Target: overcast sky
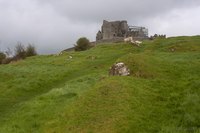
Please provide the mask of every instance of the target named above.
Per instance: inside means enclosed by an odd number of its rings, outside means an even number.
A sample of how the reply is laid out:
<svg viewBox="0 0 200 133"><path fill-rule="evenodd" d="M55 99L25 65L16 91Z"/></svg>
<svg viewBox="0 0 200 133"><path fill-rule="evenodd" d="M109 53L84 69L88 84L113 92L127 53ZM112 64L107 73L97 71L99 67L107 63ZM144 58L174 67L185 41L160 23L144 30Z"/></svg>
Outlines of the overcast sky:
<svg viewBox="0 0 200 133"><path fill-rule="evenodd" d="M0 50L3 51L8 47L12 49L15 44L19 41L25 45L29 43L33 43L41 54L46 54L55 53L66 48L73 46L78 38L84 36L88 38L92 41L95 41L96 33L101 27L103 20L115 21L113 20L127 20L129 25L143 26L149 29L149 34L152 35L156 33L161 34L165 34L168 36L195 35L200 35L200 0L0 0Z"/></svg>

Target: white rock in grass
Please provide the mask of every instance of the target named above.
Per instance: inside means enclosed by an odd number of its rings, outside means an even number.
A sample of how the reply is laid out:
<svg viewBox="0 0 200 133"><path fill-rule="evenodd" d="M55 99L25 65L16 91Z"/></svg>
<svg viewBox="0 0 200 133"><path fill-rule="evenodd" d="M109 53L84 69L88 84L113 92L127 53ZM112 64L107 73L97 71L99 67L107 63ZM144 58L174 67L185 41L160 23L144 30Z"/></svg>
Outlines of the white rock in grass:
<svg viewBox="0 0 200 133"><path fill-rule="evenodd" d="M118 76L126 76L130 75L130 70L129 69L124 63L120 62L121 63L117 63L112 66L109 71L109 75L113 76L117 75Z"/></svg>

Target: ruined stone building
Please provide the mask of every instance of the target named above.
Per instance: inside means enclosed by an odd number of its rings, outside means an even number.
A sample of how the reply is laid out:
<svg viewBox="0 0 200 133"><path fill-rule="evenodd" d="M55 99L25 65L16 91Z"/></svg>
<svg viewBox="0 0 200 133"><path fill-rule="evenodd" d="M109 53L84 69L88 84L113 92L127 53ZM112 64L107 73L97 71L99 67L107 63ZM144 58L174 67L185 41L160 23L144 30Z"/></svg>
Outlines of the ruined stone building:
<svg viewBox="0 0 200 133"><path fill-rule="evenodd" d="M148 29L144 28L146 27L130 26L128 25L127 21L117 21L109 22L105 20L104 19L103 24L100 32L99 30L96 36L96 41L110 41L110 42L114 41L118 41L122 40L127 37L133 37L135 39L140 40L147 39L148 37Z"/></svg>

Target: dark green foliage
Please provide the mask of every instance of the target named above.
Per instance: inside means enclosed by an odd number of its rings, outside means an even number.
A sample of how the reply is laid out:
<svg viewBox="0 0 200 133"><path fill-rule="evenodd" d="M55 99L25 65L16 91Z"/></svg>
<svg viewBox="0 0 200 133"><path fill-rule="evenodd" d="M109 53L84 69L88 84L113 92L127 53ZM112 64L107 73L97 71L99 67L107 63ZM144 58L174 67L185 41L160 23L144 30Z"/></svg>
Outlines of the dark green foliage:
<svg viewBox="0 0 200 133"><path fill-rule="evenodd" d="M1 52L0 53L0 64L2 64L2 62L6 57L5 53Z"/></svg>
<svg viewBox="0 0 200 133"><path fill-rule="evenodd" d="M80 37L76 43L77 43L75 46L75 51L82 51L86 50L90 48L90 42L87 38L83 37L81 39Z"/></svg>
<svg viewBox="0 0 200 133"><path fill-rule="evenodd" d="M35 47L31 44L29 44L26 49L26 57L34 56L38 54L37 53Z"/></svg>

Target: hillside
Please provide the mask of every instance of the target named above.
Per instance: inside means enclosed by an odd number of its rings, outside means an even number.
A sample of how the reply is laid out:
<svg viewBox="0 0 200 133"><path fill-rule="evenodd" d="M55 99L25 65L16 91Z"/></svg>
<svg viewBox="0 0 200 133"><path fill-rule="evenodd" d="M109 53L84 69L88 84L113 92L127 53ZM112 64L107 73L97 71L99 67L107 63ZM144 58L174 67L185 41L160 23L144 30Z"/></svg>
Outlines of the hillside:
<svg viewBox="0 0 200 133"><path fill-rule="evenodd" d="M60 56L51 55L45 56L37 56L21 61L7 65L0 65L0 133L97 133L153 133L157 132L164 133L200 133L200 65L200 36L194 36L192 37L176 37L165 39L157 39L153 41L145 41L141 47L136 47L129 44L105 44L99 45L87 51L81 52L67 52ZM117 76L111 77L108 76L108 70L112 64L120 61L124 62L131 70L131 75L126 77L121 77ZM72 56L72 59L67 57Z"/></svg>

